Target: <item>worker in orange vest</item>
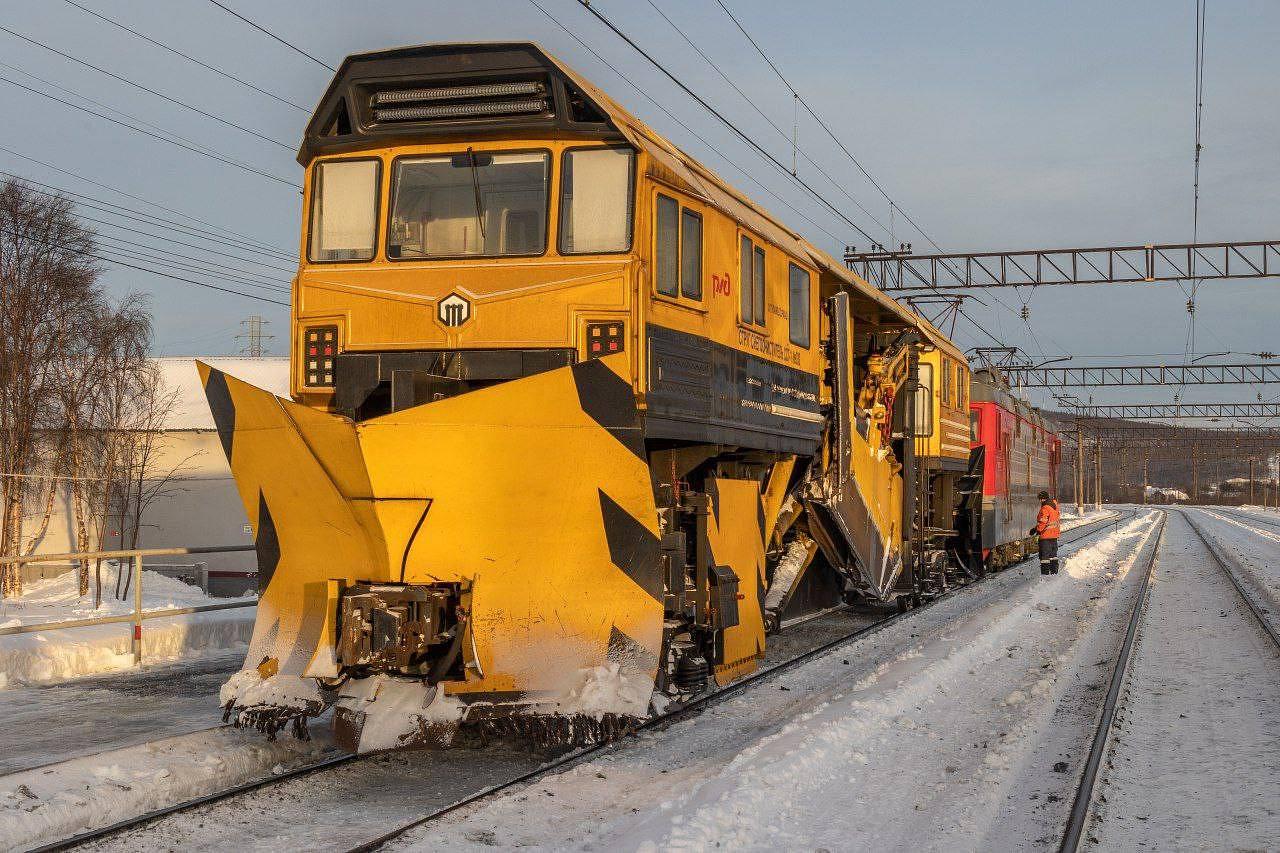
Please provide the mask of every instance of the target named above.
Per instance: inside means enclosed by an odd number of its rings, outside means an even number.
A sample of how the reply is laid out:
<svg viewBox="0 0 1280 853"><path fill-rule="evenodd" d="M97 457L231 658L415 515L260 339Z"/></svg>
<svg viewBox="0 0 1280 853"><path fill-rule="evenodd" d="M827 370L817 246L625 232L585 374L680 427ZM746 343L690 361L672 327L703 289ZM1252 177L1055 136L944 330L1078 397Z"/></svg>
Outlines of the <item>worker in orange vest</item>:
<svg viewBox="0 0 1280 853"><path fill-rule="evenodd" d="M1056 502L1047 491L1040 491L1038 497L1041 502L1036 525L1029 531L1029 535L1037 535L1039 539L1039 556L1042 575L1057 574L1059 570L1058 552L1058 539L1060 535L1060 511Z"/></svg>

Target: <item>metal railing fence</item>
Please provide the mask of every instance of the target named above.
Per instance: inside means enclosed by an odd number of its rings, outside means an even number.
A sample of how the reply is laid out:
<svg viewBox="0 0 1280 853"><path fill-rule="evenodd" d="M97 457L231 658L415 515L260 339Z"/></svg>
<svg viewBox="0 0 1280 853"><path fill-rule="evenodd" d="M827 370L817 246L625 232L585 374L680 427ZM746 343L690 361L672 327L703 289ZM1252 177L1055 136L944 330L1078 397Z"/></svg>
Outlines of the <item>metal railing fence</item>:
<svg viewBox="0 0 1280 853"><path fill-rule="evenodd" d="M109 624L133 622L132 648L135 666L142 661L142 624L144 620L195 613L256 606L256 601L231 602L160 610L144 611L142 605L143 560L147 557L243 552L256 550L253 545L232 545L110 550L0 557L0 566L50 562L72 562L131 559L133 566L133 613L129 615L115 615L4 627L0 629L0 636Z"/></svg>

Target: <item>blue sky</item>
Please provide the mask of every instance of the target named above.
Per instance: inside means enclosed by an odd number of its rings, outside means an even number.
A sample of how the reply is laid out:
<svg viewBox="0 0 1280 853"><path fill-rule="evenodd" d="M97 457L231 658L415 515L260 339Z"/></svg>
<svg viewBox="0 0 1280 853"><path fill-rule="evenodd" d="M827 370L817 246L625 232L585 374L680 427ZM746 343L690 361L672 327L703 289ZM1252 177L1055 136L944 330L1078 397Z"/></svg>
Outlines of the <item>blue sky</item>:
<svg viewBox="0 0 1280 853"><path fill-rule="evenodd" d="M725 0L790 79L890 195L945 249L958 250L1172 242L1191 239L1194 2L787 3ZM560 55L661 131L828 250L866 242L728 133L571 0L538 2L707 140L732 166L647 102L526 0L450 2L225 2L335 67L347 53L420 42L534 39ZM299 201L296 190L131 132L0 82L0 103L8 117L0 145L256 238L289 255L297 254ZM1280 3L1240 1L1208 5L1200 238L1247 240L1275 237L1280 179ZM1131 360L1179 363L1186 337L1185 297L1174 284L994 293L1009 307L972 305L968 311L996 336L1038 354L1161 354ZM308 114L231 83L94 19L62 0L10 2L4 4L3 25L295 147ZM76 1L310 109L328 82L329 72L202 0ZM223 126L0 32L0 61L158 125L269 173L296 180L301 172L291 151ZM113 289L151 292L159 350L169 355L234 353L239 320L258 312L273 322L275 353L285 352L287 310L114 268L106 276ZM790 146L659 18L647 0L595 0L594 5L779 157L790 160ZM654 0L779 126L791 126L792 98L713 0ZM1199 300L1197 352L1280 350L1274 335L1279 302L1273 282L1204 284ZM876 237L888 237L850 203L846 191L886 226L889 206L813 122L800 121L799 143L841 186L836 189L802 163L801 173ZM133 203L0 151L0 169L127 204ZM1252 399L1252 389L1189 389L1183 399ZM817 229L757 188L744 171L822 225ZM983 334L962 323L956 333L962 347L984 342ZM894 236L924 247L925 241L898 219ZM1030 331L1016 315L1024 299L1031 305ZM1135 395L1163 401L1172 391L1153 388ZM43 88L7 67L0 75Z"/></svg>

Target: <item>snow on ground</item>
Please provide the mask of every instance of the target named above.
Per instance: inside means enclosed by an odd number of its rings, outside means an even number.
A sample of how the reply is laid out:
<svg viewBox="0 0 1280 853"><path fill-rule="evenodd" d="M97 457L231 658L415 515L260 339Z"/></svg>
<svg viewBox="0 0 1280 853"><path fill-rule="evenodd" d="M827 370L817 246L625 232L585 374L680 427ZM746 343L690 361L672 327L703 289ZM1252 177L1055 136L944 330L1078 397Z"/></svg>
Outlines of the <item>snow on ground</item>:
<svg viewBox="0 0 1280 853"><path fill-rule="evenodd" d="M1275 850L1280 831L1280 659L1185 520L1171 512L1161 557L1152 580L1152 590L1131 664L1110 752L1089 830L1096 850ZM1235 526L1197 511L1195 517L1207 534L1248 552ZM1274 544L1258 543L1255 554L1268 551L1273 562L1278 552Z"/></svg>
<svg viewBox="0 0 1280 853"><path fill-rule="evenodd" d="M1179 502L1184 502L1190 498L1184 491L1171 487L1162 487L1149 485L1145 487L1145 495L1148 501Z"/></svg>
<svg viewBox="0 0 1280 853"><path fill-rule="evenodd" d="M152 742L0 777L0 843L6 849L24 849L112 823L173 803L187 800L313 762L336 751L329 741L319 738L306 744L286 737L271 743L256 732L222 727Z"/></svg>
<svg viewBox="0 0 1280 853"><path fill-rule="evenodd" d="M114 561L104 561L102 569L102 601L96 610L93 605L94 575L91 567L89 596L79 596L77 573L73 571L28 583L22 597L0 599L0 627L4 627L117 615L127 615L133 612L132 588L124 601L113 598L120 566ZM150 611L236 601L254 600L252 595L239 599L214 598L206 594L198 587L153 571L143 570L143 610ZM126 579L129 573L126 565L124 571Z"/></svg>
<svg viewBox="0 0 1280 853"><path fill-rule="evenodd" d="M541 759L538 755L491 748L406 752L367 757L317 775L302 777L227 800L175 814L97 845L97 849L266 850L325 848L350 850L384 830L537 767ZM756 741L765 726L776 727L813 707L813 696L830 687L830 673L818 672L806 683L797 677L787 677L788 691L776 690L776 684L707 710L698 721L642 736L635 745L627 741L626 750L640 750L650 780L673 780L659 771L682 772L692 761L704 776ZM970 612L1007 599L1014 590L1040 580L1037 571L1033 580L1024 566L988 578L903 621L864 638L840 664L842 682L849 683L873 674L880 661L891 660L922 643L921 637L941 637ZM766 661L782 660L869 623L871 615L842 611L807 622L803 627L777 635L769 645ZM697 755L690 755L688 731L697 731ZM628 786L624 782L612 792L623 798ZM480 843L494 833L481 831ZM607 767L611 758L598 759ZM590 782L604 784L593 775Z"/></svg>
<svg viewBox="0 0 1280 853"><path fill-rule="evenodd" d="M243 664L244 652L235 650L167 663L147 665L124 672L114 672L32 687L0 691L0 718L6 722L0 730L0 775L99 752L213 727L220 723L222 711L217 704L219 686Z"/></svg>
<svg viewBox="0 0 1280 853"><path fill-rule="evenodd" d="M868 849L1004 849L1029 845L1070 808L1060 794L1047 814L1016 826L1017 836L1001 820L1006 803L1026 792L1026 778L1055 775L1039 751L1063 694L1080 688L1079 679L1095 680L1099 625L1110 627L1127 607L1136 576L1127 570L1154 527L1154 513L1141 516L1065 560L1063 575L1030 578L1025 567L996 577L863 641L841 648L751 689L691 720L622 744L606 755L493 799L405 838L401 844L417 849L529 846L538 849ZM1092 735L1090 718L1077 734L1081 745ZM1078 753L1062 769L1078 771ZM1060 788L1072 785L1068 773L1062 772Z"/></svg>
<svg viewBox="0 0 1280 853"><path fill-rule="evenodd" d="M1214 507L1195 510L1196 519L1238 563L1238 575L1254 589L1254 594L1261 592L1264 607L1269 606L1275 612L1280 613L1280 527L1273 526L1280 522L1262 517L1253 521L1248 513L1238 513L1232 509Z"/></svg>
<svg viewBox="0 0 1280 853"><path fill-rule="evenodd" d="M0 688L49 683L77 677L133 668L131 623L112 624L0 636ZM151 619L143 622L143 662L153 663L248 648L256 607L239 608ZM92 596L80 598L74 571L31 583L22 598L0 601L0 628L132 613L132 597L127 601L114 600L117 566L103 563L103 598L100 609L93 609ZM237 601L254 601L252 596L240 599L211 598L198 588L152 571L143 571L143 610L151 611Z"/></svg>
<svg viewBox="0 0 1280 853"><path fill-rule="evenodd" d="M1116 514L1112 508L1096 509L1089 506L1084 507L1083 515L1075 512L1076 504L1059 501L1061 521L1065 530L1069 522L1073 525L1080 524L1086 524Z"/></svg>

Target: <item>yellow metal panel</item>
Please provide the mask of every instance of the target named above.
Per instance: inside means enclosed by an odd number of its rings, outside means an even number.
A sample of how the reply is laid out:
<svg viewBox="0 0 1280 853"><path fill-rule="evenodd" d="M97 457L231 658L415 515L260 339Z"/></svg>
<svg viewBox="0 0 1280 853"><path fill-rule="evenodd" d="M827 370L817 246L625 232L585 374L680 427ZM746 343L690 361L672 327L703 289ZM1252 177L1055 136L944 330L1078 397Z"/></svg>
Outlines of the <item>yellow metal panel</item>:
<svg viewBox="0 0 1280 853"><path fill-rule="evenodd" d="M429 496L432 504L405 560L405 582L461 581L473 584L471 628L484 678L450 687L459 691L559 691L583 668L602 664L615 629L650 653L643 670L654 670L661 642L661 589L643 587L616 566L610 547L606 501L620 507L649 544L645 546L656 555L657 519L647 463L585 412L572 373L598 363L558 370L366 421L358 429L375 494L388 497ZM419 516L409 511L381 516L388 544L406 542ZM622 391L630 388L618 373L609 372ZM613 367L625 367L625 357L607 359Z"/></svg>
<svg viewBox="0 0 1280 853"><path fill-rule="evenodd" d="M707 482L712 499L712 511L708 520L708 537L712 558L716 565L730 567L738 579L738 625L725 630L723 640L723 661L712 666L716 683L723 685L753 672L764 655L765 637L762 607L766 580L765 576L763 514L759 487L755 481L714 477Z"/></svg>
<svg viewBox="0 0 1280 853"><path fill-rule="evenodd" d="M254 666L264 658L276 658L281 673L300 677L310 665L323 638L328 580L386 577L385 550L378 545L378 531L363 526L352 503L326 471L303 436L297 421L313 425L322 416L199 363L198 367L229 462L259 549L259 570L267 584L260 598L254 632L246 661ZM352 475L350 463L344 461L334 467ZM348 434L346 448L354 446Z"/></svg>
<svg viewBox="0 0 1280 853"><path fill-rule="evenodd" d="M334 579L408 583L459 582L469 591L469 632L475 654L465 682L448 683L449 692L563 693L586 670L612 662L652 680L661 644L662 591L657 559L657 515L624 354L555 370L357 424L290 403L202 365L201 370L236 481L260 542L278 555L263 594L249 660L276 657L283 675L327 674L331 664Z"/></svg>

